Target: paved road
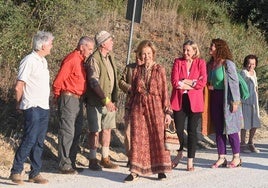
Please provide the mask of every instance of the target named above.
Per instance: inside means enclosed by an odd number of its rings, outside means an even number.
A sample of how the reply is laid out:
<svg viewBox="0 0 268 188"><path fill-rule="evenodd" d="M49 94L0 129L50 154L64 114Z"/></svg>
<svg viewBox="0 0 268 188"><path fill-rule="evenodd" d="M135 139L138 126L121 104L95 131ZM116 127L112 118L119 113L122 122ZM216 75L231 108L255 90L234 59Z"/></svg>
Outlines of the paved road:
<svg viewBox="0 0 268 188"><path fill-rule="evenodd" d="M53 172L54 173L48 172L41 173L50 180L49 184L43 185L39 185L26 182L24 185L20 186L22 188L38 187L47 188L53 187L54 188L176 188L189 188L204 187L211 188L218 187L246 188L250 187L259 188L268 188L268 139L257 142L256 146L262 151L258 154L253 153L247 154L241 154L243 163L241 167L234 169L223 168L215 169L210 168L211 165L217 157L216 149L203 149L197 151L195 162L195 172L186 172L186 158L183 159L181 164L178 165L171 173L167 174L168 179L164 181L158 181L156 175L148 177L142 177L134 182L124 184L123 179L129 174L128 170L125 166L126 162L122 161L117 163L121 166L116 170L105 170L101 172L94 172L87 169L79 175L64 175ZM9 187L14 187L11 181L2 177L0 180L0 188ZM227 158L229 162L232 158L230 148L227 149L229 154Z"/></svg>

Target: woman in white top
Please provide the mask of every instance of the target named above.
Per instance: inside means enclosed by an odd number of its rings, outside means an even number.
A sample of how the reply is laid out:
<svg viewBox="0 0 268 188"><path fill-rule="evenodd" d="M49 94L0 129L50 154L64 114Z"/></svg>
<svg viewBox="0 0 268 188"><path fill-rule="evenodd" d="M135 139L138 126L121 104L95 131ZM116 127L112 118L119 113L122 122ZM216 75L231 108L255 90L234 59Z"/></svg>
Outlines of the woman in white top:
<svg viewBox="0 0 268 188"><path fill-rule="evenodd" d="M241 74L247 83L249 89L250 95L251 96L247 99L242 101L242 106L244 121L244 126L241 130L241 151L246 153L249 149L252 152L259 153L260 151L254 146L253 139L257 128L261 127L259 115L258 93L258 87L257 78L256 74L255 69L257 66L258 62L258 58L254 55L249 55L245 57L243 65L243 69L241 72ZM246 131L249 130L249 139L247 145L246 142Z"/></svg>

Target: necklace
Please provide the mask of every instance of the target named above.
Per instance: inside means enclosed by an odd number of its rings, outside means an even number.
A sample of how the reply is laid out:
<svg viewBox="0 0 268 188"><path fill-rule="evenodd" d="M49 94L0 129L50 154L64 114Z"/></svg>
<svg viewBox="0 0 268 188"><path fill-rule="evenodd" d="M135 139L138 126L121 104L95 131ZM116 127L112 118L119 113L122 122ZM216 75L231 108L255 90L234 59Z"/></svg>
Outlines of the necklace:
<svg viewBox="0 0 268 188"><path fill-rule="evenodd" d="M149 85L151 84L149 84L152 72L152 69L155 64L155 62L151 63L148 67L144 66L142 69L142 80L144 88L147 92L148 94L149 89Z"/></svg>

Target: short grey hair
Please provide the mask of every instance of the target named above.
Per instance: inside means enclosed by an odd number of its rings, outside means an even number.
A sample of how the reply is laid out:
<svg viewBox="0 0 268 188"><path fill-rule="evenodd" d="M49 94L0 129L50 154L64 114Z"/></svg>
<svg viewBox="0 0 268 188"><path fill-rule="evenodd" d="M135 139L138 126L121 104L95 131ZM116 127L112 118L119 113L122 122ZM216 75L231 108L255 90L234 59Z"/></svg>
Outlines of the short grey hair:
<svg viewBox="0 0 268 188"><path fill-rule="evenodd" d="M54 35L53 37L52 33L43 31L39 31L34 35L33 40L33 50L37 51L41 50L43 45L48 43L50 41L54 39Z"/></svg>
<svg viewBox="0 0 268 188"><path fill-rule="evenodd" d="M94 44L95 43L94 39L87 36L82 36L84 37L81 37L78 43L77 47L82 46L80 45L84 45L88 43L93 43Z"/></svg>

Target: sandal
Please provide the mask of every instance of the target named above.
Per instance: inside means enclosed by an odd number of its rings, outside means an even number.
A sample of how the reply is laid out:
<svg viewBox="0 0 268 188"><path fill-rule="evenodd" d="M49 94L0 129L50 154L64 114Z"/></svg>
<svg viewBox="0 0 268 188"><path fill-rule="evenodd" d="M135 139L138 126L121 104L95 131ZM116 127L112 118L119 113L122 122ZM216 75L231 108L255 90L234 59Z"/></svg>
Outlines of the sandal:
<svg viewBox="0 0 268 188"><path fill-rule="evenodd" d="M233 157L232 161L231 162L227 167L230 168L234 168L243 166L242 165L242 159L239 157ZM239 163L235 163L235 162L238 158L239 159Z"/></svg>
<svg viewBox="0 0 268 188"><path fill-rule="evenodd" d="M130 182L137 180L139 177L139 175L135 173L132 173L128 175L124 180L124 182L127 182L125 183Z"/></svg>
<svg viewBox="0 0 268 188"><path fill-rule="evenodd" d="M192 167L189 167L187 164L187 171L190 171L191 172L195 170L194 168L194 164Z"/></svg>
<svg viewBox="0 0 268 188"><path fill-rule="evenodd" d="M254 144L248 144L248 149L252 152L256 153L260 153L260 150L257 149Z"/></svg>
<svg viewBox="0 0 268 188"><path fill-rule="evenodd" d="M183 157L183 153L182 152L178 152L177 156L172 160L172 166L171 164L172 168L173 170L176 166L177 168L177 166L182 159Z"/></svg>
<svg viewBox="0 0 268 188"><path fill-rule="evenodd" d="M211 167L211 168L215 169L213 168L226 167L227 165L227 161L225 157L222 157L218 158L218 159Z"/></svg>

